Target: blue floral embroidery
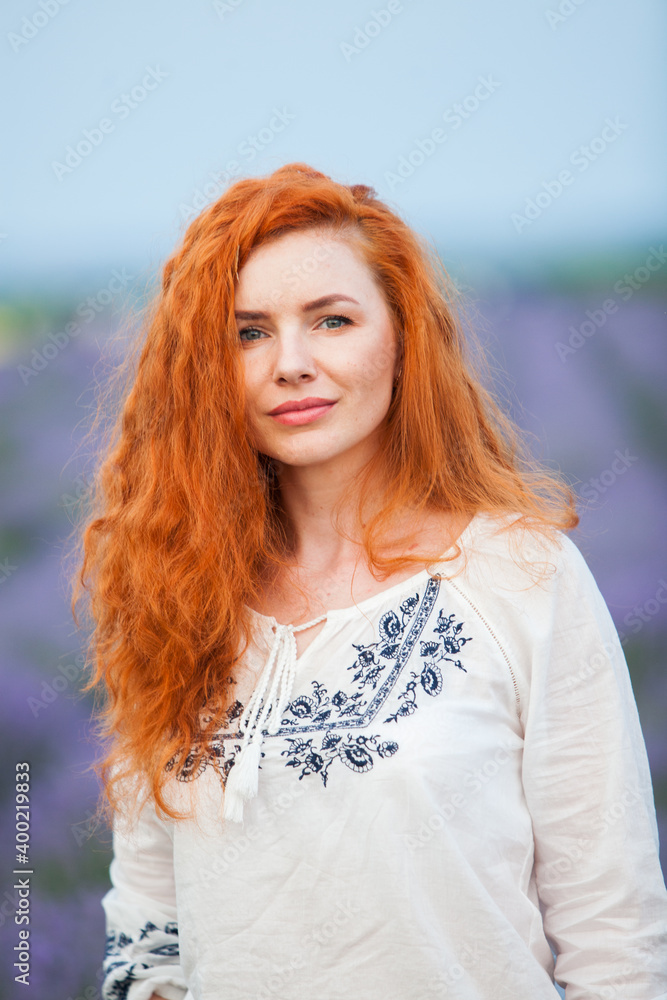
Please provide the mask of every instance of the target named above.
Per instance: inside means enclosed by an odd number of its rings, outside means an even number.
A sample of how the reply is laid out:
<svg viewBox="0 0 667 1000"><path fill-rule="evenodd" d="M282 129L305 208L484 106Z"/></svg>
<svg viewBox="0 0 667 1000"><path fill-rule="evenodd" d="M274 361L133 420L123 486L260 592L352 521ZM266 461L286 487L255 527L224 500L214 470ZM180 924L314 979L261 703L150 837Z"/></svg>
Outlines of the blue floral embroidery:
<svg viewBox="0 0 667 1000"><path fill-rule="evenodd" d="M393 610L385 613L380 620L378 630L380 637L378 641L366 645L352 644L359 652L356 661L346 669L356 669L353 679L362 688L368 684L375 690L380 674L388 665L379 661L378 656L387 661L396 660L401 640L408 622L413 615L418 602L418 595L404 601L400 607L402 619L401 621Z"/></svg>
<svg viewBox="0 0 667 1000"><path fill-rule="evenodd" d="M201 742L196 743L186 756L181 766L176 769L176 779L183 782L193 780L200 776L211 763L216 765L225 783L230 770L234 762L234 753L229 756L229 746L225 747L224 733L220 732L215 734L208 742L204 753L197 763L197 758L202 746ZM241 716L244 706L240 701L236 700L227 711L226 716L229 723ZM176 766L178 757L174 756L167 762L165 770L172 771ZM234 747L234 752L239 752L242 747L237 743ZM240 734L235 734L238 740Z"/></svg>
<svg viewBox="0 0 667 1000"><path fill-rule="evenodd" d="M428 579L421 601L418 593L405 599L397 610L384 613L378 624L378 639L366 644L351 644L358 655L346 669L353 671L351 691L338 690L332 696L321 682L312 679L310 692L299 694L290 702L276 734L262 733L265 738L284 737L288 746L280 755L288 757L284 766L302 769L299 778L318 773L326 787L331 762L338 759L350 769L360 773L370 771L376 759L393 755L399 748L398 744L375 735L352 735L354 729L368 729L392 693L405 667L419 643L419 656L425 661L420 669L413 671L398 698L401 703L396 712L384 719L385 724L413 714L417 708L417 694L420 688L431 697L439 696L444 686L442 667L446 661L467 672L457 655L471 637L462 637L463 624L440 609L431 640L421 638L432 612L440 589L440 579L436 577ZM215 766L224 785L241 746L241 734L222 729L211 737L197 768L193 765L202 743L196 744L177 773L178 780L189 781L198 776L210 764ZM227 713L229 723L241 715L244 706L237 700ZM316 746L316 736L305 735L323 732L320 744ZM173 758L167 766L170 771L176 764Z"/></svg>
<svg viewBox="0 0 667 1000"><path fill-rule="evenodd" d="M418 603L418 596L407 599L400 607L402 621L392 610L381 617L378 629L379 640L365 645L352 644L359 654L349 669L356 669L353 679L359 689L351 696L340 690L330 699L324 686L313 680L313 696L299 696L288 707L289 712L309 725L299 727L299 731L328 727L319 748L313 747L313 739L287 738L289 748L280 752L288 757L285 766L302 767L299 780L312 773L319 773L326 787L330 763L337 758L353 770L364 772L371 770L374 762L373 751L380 757L392 756L400 747L394 741L382 741L379 735L354 737L348 730L346 743L334 732L335 722L347 717L344 724L368 723L386 700L426 621L433 605L427 601L428 586L421 609L428 608L428 612L419 616L405 643L408 648L405 656L401 655L405 631ZM456 653L471 639L460 636L464 623L456 623L454 614L445 617L442 609L433 630L437 637L434 641L420 641L420 657L430 657L419 672L410 671L411 679L397 698L405 700L395 714L386 718L385 723L416 712L416 691L418 684L432 697L440 694L444 686L440 662L450 661L466 673L460 659L454 660L450 654ZM375 691L380 675L386 666L379 658L394 659L395 666L385 679L379 693L369 704L361 698L362 691L367 684ZM282 720L281 733L295 722L287 718ZM440 586L436 581L431 580L429 585Z"/></svg>
<svg viewBox="0 0 667 1000"><path fill-rule="evenodd" d="M380 757L392 756L398 749L398 744L392 741L379 742L379 736L367 737L360 735L353 737L351 733L347 733L347 739L343 742L342 737L330 731L324 737L318 750L313 749L313 739L303 740L296 738L287 738L290 748L281 751L281 755L289 755L286 766L302 768L299 780L312 773L319 773L326 788L329 767L333 760L339 759L350 769L357 772L368 772L373 766L373 752Z"/></svg>
<svg viewBox="0 0 667 1000"><path fill-rule="evenodd" d="M300 695L287 706L286 711L299 720L308 720L308 722L318 723L330 719L333 712L338 718L361 715L367 704L360 691L350 695L340 690L330 699L328 695L326 687L314 679L312 683L313 691L311 696ZM295 726L294 719L285 718L281 720L283 728Z"/></svg>
<svg viewBox="0 0 667 1000"><path fill-rule="evenodd" d="M106 937L104 967L105 977L102 988L102 1000L126 1000L130 987L137 979L136 970L158 967L160 963L132 962L123 957L123 952L134 943L133 938L121 931L117 936L115 932L108 933ZM149 920L139 932L139 941L156 937L158 941L166 934L178 938L178 927L176 922L169 922L160 929ZM156 944L146 952L146 956L157 956L179 959L179 946L177 941L173 943Z"/></svg>
<svg viewBox="0 0 667 1000"><path fill-rule="evenodd" d="M399 717L409 715L415 712L418 706L416 701L418 685L431 697L440 694L443 688L443 678L440 663L445 661L452 662L458 669L467 672L460 659L454 659L449 653L458 653L463 645L471 639L460 636L463 626L462 622L455 623L453 614L445 617L441 608L438 618L438 622L434 627L434 632L440 636L436 641L421 641L420 646L420 657L431 657L424 664L420 672L410 671L411 679L407 684L403 692L398 695L398 699L405 699L396 712L388 717L385 722L398 721Z"/></svg>
<svg viewBox="0 0 667 1000"><path fill-rule="evenodd" d="M380 639L367 644L351 644L359 653L347 670L355 670L352 681L358 689L350 693L339 690L330 699L325 687L317 681L312 681L313 691L310 696L299 695L288 706L278 733L330 728L334 726L344 728L351 726L365 727L374 718L390 692L422 629L428 615L423 613L426 606L430 612L435 595L432 591L422 602L423 608L406 637L405 632L419 602L418 594L407 599L400 605L401 620L393 610L385 613L380 620L378 630ZM366 685L376 692L381 675L389 666L392 660L394 664L385 676L377 693L369 699L364 699L363 692Z"/></svg>
<svg viewBox="0 0 667 1000"><path fill-rule="evenodd" d="M148 965L134 963L128 966L125 962L115 962L107 967L108 974L118 971L119 975L102 987L102 996L103 1000L126 1000L131 985L137 978L133 971L138 968L148 968ZM120 976L120 968L124 969L124 974Z"/></svg>

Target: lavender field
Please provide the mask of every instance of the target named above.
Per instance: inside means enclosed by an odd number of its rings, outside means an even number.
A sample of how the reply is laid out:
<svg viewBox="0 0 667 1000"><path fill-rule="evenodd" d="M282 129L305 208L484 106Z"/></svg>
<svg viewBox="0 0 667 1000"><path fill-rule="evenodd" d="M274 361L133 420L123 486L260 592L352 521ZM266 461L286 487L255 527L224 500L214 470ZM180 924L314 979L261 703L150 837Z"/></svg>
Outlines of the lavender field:
<svg viewBox="0 0 667 1000"><path fill-rule="evenodd" d="M108 887L109 835L92 824L98 788L90 767L96 751L90 728L91 699L81 694L82 641L72 622L62 559L74 507L85 486L86 454L75 454L93 399L94 379L105 377L100 355L119 320L112 307L95 315L78 338L58 342L48 334L64 330L78 302L10 301L0 311L0 383L2 483L2 526L0 534L0 608L3 643L0 710L3 809L0 830L3 884L0 890L0 998L28 996L33 1000L98 999L104 932L100 899ZM667 636L667 539L664 498L667 478L666 345L667 281L660 270L647 281L624 282L624 268L581 274L574 268L539 281L498 275L473 290L473 319L497 365L506 372L499 384L519 423L534 434L536 455L561 469L580 495L582 526L572 535L586 557L614 618L627 656L651 765L661 840L663 870L667 870L667 672L664 654ZM14 765L21 760L31 763L31 990L23 990L14 983L15 905L11 873L15 866L13 797ZM629 273L643 265L639 254Z"/></svg>

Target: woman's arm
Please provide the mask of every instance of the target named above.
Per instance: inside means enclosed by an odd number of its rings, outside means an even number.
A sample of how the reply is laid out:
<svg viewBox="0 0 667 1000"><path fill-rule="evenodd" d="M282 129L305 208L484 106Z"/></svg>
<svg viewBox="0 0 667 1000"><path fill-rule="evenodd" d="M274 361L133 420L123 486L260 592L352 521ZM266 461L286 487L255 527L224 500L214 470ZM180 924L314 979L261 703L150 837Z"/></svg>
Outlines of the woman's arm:
<svg viewBox="0 0 667 1000"><path fill-rule="evenodd" d="M555 978L566 990L566 1000L586 1000L593 996L631 997L635 1000L663 1000L667 995L667 894L659 862L658 836L649 765L628 669L610 613L581 554L571 541L565 538L553 594L551 618L533 658L529 702L525 720L523 783L534 832L536 877L546 934L556 953Z"/></svg>
<svg viewBox="0 0 667 1000"><path fill-rule="evenodd" d="M148 802L132 827L119 818L115 819L113 837L114 855L110 870L113 887L102 900L106 916L107 940L104 967L105 976L102 986L102 1000L123 996L127 1000L185 1000L188 989L180 964L178 929L175 896L172 841L165 823L157 817L153 804Z"/></svg>

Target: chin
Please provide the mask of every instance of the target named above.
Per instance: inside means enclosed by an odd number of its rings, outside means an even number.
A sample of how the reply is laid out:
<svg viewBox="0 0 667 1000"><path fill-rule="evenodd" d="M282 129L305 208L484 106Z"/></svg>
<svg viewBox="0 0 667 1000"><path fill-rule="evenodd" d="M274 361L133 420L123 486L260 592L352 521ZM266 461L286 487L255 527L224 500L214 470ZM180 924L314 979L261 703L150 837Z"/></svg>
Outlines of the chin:
<svg viewBox="0 0 667 1000"><path fill-rule="evenodd" d="M321 464L336 458L349 449L337 443L335 447L317 446L313 444L308 444L304 441L300 447L295 441L295 447L290 449L282 448L265 452L278 466L305 467Z"/></svg>
<svg viewBox="0 0 667 1000"><path fill-rule="evenodd" d="M336 457L337 453L323 453L313 452L315 453L285 455L274 459L275 463L286 467L303 468L311 466L320 465Z"/></svg>

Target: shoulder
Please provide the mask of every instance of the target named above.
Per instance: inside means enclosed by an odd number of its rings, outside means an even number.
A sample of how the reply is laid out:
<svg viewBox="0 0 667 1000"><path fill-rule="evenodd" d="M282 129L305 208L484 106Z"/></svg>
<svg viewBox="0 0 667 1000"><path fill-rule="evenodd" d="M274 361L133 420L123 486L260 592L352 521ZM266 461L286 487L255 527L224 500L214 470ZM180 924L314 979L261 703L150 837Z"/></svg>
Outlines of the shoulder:
<svg viewBox="0 0 667 1000"><path fill-rule="evenodd" d="M443 600L449 593L468 607L468 623L478 622L479 634L485 634L507 666L513 682L521 726L526 727L531 704L552 685L558 690L569 691L568 675L603 655L613 658L614 669L622 672L622 655L617 634L607 607L584 557L573 541L564 533L555 529L543 530L526 522L517 515L478 514L460 540L462 557L450 563L437 564L438 573L443 579Z"/></svg>
<svg viewBox="0 0 667 1000"><path fill-rule="evenodd" d="M460 540L462 554L456 561L438 564L438 572L463 594L472 606L512 642L522 645L544 641L558 623L581 620L593 614L607 621L609 614L596 582L579 548L566 534L558 530L532 526L517 514L483 514L477 514Z"/></svg>
<svg viewBox="0 0 667 1000"><path fill-rule="evenodd" d="M460 539L463 559L455 563L472 574L483 575L488 582L489 576L504 589L519 587L523 590L537 588L543 589L566 584L571 580L592 581L592 574L581 551L565 533L557 529L535 525L518 514L494 514L482 512L476 515Z"/></svg>

